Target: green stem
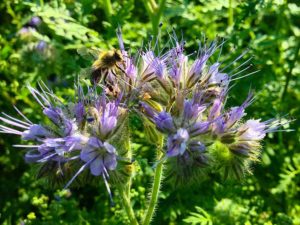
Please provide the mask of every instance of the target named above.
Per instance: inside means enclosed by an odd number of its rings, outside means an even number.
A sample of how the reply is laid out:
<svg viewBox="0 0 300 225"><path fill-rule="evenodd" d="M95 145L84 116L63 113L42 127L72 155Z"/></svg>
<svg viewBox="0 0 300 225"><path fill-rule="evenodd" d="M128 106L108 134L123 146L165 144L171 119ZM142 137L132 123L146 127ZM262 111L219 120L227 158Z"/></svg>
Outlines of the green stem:
<svg viewBox="0 0 300 225"><path fill-rule="evenodd" d="M153 11L153 9L150 3L151 2L149 2L145 0L143 1L144 3L144 5L149 16L151 21L152 21Z"/></svg>
<svg viewBox="0 0 300 225"><path fill-rule="evenodd" d="M166 0L160 0L158 6L155 0L145 0L143 1L147 12L150 18L152 25L153 34L156 38L158 34L160 20L164 9L165 7Z"/></svg>
<svg viewBox="0 0 300 225"><path fill-rule="evenodd" d="M160 0L159 4L156 10L154 10L154 15L152 17L152 22L153 34L156 38L157 37L159 29L159 25L162 14L165 7L166 0Z"/></svg>
<svg viewBox="0 0 300 225"><path fill-rule="evenodd" d="M128 153L127 151L126 157L130 159L131 161L132 157L132 155L131 142L129 137L127 140L127 145ZM132 174L130 174L130 176L126 186L127 190L127 195L130 201L130 194L132 179Z"/></svg>
<svg viewBox="0 0 300 225"><path fill-rule="evenodd" d="M159 193L162 179L163 169L163 161L161 161L161 162L157 164L155 171L154 179L151 196L148 207L147 211L142 224L145 225L149 225L153 216L154 211L157 203ZM160 145L158 149L157 155L158 161L160 161L162 156L162 151L164 139L161 136L161 141Z"/></svg>
<svg viewBox="0 0 300 225"><path fill-rule="evenodd" d="M286 75L286 79L283 92L281 98L282 101L284 99L287 92L287 91L291 77L292 77L292 73L296 63L298 59L298 56L300 48L300 41L298 41L298 43L296 47L294 57L292 63L291 62L290 67L288 73Z"/></svg>
<svg viewBox="0 0 300 225"><path fill-rule="evenodd" d="M150 6L151 4L152 9L156 10L157 9L157 5L155 1L156 0L149 0Z"/></svg>
<svg viewBox="0 0 300 225"><path fill-rule="evenodd" d="M229 0L228 15L228 26L232 26L233 24L233 13L232 0Z"/></svg>
<svg viewBox="0 0 300 225"><path fill-rule="evenodd" d="M111 2L110 0L103 0L103 4L106 15L106 16L109 22L111 19L111 17L113 12Z"/></svg>
<svg viewBox="0 0 300 225"><path fill-rule="evenodd" d="M139 224L136 218L135 217L133 209L131 205L130 200L126 194L126 190L124 190L119 184L117 187L121 196L122 200L122 203L124 207L128 217L130 221L130 224L133 225L139 225Z"/></svg>

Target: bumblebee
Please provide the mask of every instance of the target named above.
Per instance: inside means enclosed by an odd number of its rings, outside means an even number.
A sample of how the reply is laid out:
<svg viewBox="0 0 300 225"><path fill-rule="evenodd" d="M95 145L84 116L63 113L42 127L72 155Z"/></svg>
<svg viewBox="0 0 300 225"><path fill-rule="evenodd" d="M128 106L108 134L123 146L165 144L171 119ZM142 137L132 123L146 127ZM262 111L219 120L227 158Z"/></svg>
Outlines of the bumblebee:
<svg viewBox="0 0 300 225"><path fill-rule="evenodd" d="M120 50L114 49L115 50L110 50L99 54L99 56L97 60L93 63L92 68L91 79L92 83L97 84L102 78L105 82L105 80L108 74L109 70L115 75L115 70L117 69L122 71L123 73L123 70L118 64L124 63L124 60L122 54Z"/></svg>
<svg viewBox="0 0 300 225"><path fill-rule="evenodd" d="M116 49L114 49L106 51L101 51L97 49L88 49L90 50L83 49L79 49L78 52L80 55L84 56L88 55L92 55L95 60L93 64L92 65L90 75L91 82L92 84L96 84L100 82L100 80L103 80L106 84L106 79L109 72L110 72L116 76L116 71L120 71L124 73L124 70L119 66L125 63L124 62L123 56L120 50Z"/></svg>

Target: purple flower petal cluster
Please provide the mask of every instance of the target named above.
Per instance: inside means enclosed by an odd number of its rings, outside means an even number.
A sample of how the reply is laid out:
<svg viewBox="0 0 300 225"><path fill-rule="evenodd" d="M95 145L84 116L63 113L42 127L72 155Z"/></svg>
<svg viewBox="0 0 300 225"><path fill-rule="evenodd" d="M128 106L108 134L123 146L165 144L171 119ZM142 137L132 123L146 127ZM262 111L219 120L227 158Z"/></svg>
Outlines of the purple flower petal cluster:
<svg viewBox="0 0 300 225"><path fill-rule="evenodd" d="M107 142L101 142L98 138L94 137L90 137L88 141L87 145L84 146L81 152L80 157L83 161L90 164L90 169L91 173L95 176L103 175L108 176L108 174L107 170L113 170L116 168L117 164L116 150L114 146L113 146Z"/></svg>
<svg viewBox="0 0 300 225"><path fill-rule="evenodd" d="M143 56L143 67L147 69L147 76L152 78L148 81L147 92L151 98L139 100L145 115L156 127L161 132L167 136L165 153L167 158L177 158L179 163L191 163L200 159L205 164L212 163L217 160L211 149L223 147L229 151L228 158L223 160L232 160L234 157L234 163L238 161L235 157L242 157L250 162L258 159L260 146L260 142L268 132L273 132L282 124L279 120L273 120L262 122L259 120L244 120L245 110L253 101L253 96L251 92L243 104L240 106L232 107L226 110L225 105L231 83L232 77L225 72L220 62L216 62L210 65L208 63L209 58L218 50L217 42L212 42L207 49L206 47L198 50L197 58L191 64L188 56L184 54L184 43L176 42L176 44L161 56L156 56L153 50L148 50ZM154 96L157 89L163 98Z"/></svg>
<svg viewBox="0 0 300 225"><path fill-rule="evenodd" d="M229 151L229 158L242 157L249 161L256 161L259 155L260 142L267 133L275 131L282 124L277 120L262 122L258 120L244 120L245 110L253 101L253 96L251 92L242 105L225 109L225 104L230 89L230 85L237 75L246 70L244 62L240 67L241 71L235 74L224 72L231 64L225 66L219 61L211 63L211 56L217 52L224 43L219 45L217 41L202 45L195 54L185 55L185 41L178 41L176 36L172 37L171 45L162 52L155 48L151 48L151 42L145 50L141 50L138 56L132 57L125 50L122 35L118 31L118 37L120 48L125 59L122 69L110 78L118 87L119 93L123 93L123 98L119 96L120 101L129 108L137 110L137 102L142 107L140 114L149 119L159 131L167 136L165 151L166 158L177 158L180 163L185 163L202 165L211 163L218 160L211 148L223 148ZM240 60L246 53L242 53L234 62ZM261 128L254 130L254 126ZM140 59L135 62L134 58Z"/></svg>
<svg viewBox="0 0 300 225"><path fill-rule="evenodd" d="M168 112L164 111L159 112L152 108L146 103L142 103L143 107L148 110L148 117L156 126L159 131L167 135L166 151L166 155L169 159L175 157L195 160L199 161L200 160L202 164L206 163L206 159L205 155L206 149L205 143L208 141L200 136L208 135L211 123L211 122L203 119L204 113L207 109L207 105L199 98L195 98L193 99L185 99L182 104L183 108L180 114L177 114L177 110Z"/></svg>
<svg viewBox="0 0 300 225"><path fill-rule="evenodd" d="M73 181L84 169L89 168L92 175L97 176L102 175L106 184L109 177L108 171L115 170L117 165L117 152L114 146L108 142L117 126L120 113L119 101L115 101L107 100L105 94L94 98L87 96L86 101L89 97L88 105L81 100L75 103L64 104L54 95L50 92L44 91L44 87L40 84L41 92L32 87L28 87L30 92L42 108L42 112L48 119L48 123L42 124L35 124L28 119L21 111L15 108L23 120L12 117L4 113L0 118L8 126L0 125L0 129L2 133L14 134L21 136L22 140L32 142L35 144L19 145L14 146L28 149L25 155L25 160L30 163L38 163L45 164L51 162L57 163L57 168L63 167L66 162L73 161L79 162L82 165L65 187L68 187ZM95 93L89 93L91 96ZM93 116L92 120L88 119Z"/></svg>
<svg viewBox="0 0 300 225"><path fill-rule="evenodd" d="M5 114L0 119L1 120L9 125L14 126L14 128L5 126L1 126L1 132L20 135L22 139L27 141L29 140L35 142L35 146L29 145L20 146L22 147L28 147L29 151L24 155L27 162L39 162L54 161L58 163L64 162L69 159L65 156L81 143L83 143L86 138L79 131L74 115L68 115L64 112L64 108L56 106L51 102L50 98L57 97L46 93L45 91L41 92L31 87L28 87L33 96L43 109L43 113L48 117L51 123L46 125L36 124L33 123L27 118L16 108L18 112L24 119L24 121L18 119Z"/></svg>
<svg viewBox="0 0 300 225"><path fill-rule="evenodd" d="M266 134L277 130L282 124L280 120L272 119L264 122L259 119L245 119L246 109L254 100L252 92L240 106L229 107L225 104L228 97L232 82L236 79L236 75L246 70L243 64L235 69L242 69L235 74L225 72L226 68L231 67L234 63L224 66L219 60L212 62L212 55L219 51L220 46L215 40L207 46L207 42L195 52L189 55L185 54L185 41L178 41L176 36L172 37L171 44L162 51L151 45L133 56L125 50L121 33L118 30L118 38L123 61L118 63L113 72L109 71L100 83L88 88L88 93L84 95L81 86L77 87L78 95L75 102L64 104L44 85L40 85L41 92L29 86L29 90L42 109L43 114L47 117L47 123L36 124L32 122L16 109L23 119L14 118L4 113L0 118L7 126L0 125L0 132L18 135L25 141L29 141L33 144L15 146L29 149L25 155L26 161L36 163L55 163L59 168L70 162L75 170L65 187L68 187L84 170L95 177L102 176L109 193L108 178L119 171L119 161L125 158L120 154L126 147L123 140L129 142L130 136L128 126L124 125L123 121L128 121L128 113L139 114L145 123L145 135L150 130L152 139L161 139L156 135L165 136L165 142L163 147L164 155L160 162L168 161L172 170L183 177L188 177L189 173L205 166L211 172L222 168L224 175L233 174L237 177L248 171L251 163L258 160L262 141ZM40 50L44 49L46 43L40 43ZM244 53L234 61L235 62L242 58Z"/></svg>

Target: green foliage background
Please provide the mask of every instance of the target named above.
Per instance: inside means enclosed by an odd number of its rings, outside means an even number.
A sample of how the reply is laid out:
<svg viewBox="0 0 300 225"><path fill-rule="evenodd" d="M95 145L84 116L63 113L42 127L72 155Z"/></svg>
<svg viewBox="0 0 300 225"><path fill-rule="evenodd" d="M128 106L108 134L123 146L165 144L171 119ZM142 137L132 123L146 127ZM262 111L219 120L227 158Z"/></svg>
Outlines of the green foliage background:
<svg viewBox="0 0 300 225"><path fill-rule="evenodd" d="M214 39L217 35L227 39L221 59L231 61L249 47L248 58L253 55L253 68L260 71L255 75L236 81L237 85L231 91L228 105L241 104L246 97L250 86L256 90L257 99L248 109L248 117L267 119L287 115L295 119L286 129L293 129L293 132L270 134L264 143L260 165L255 166L253 170L254 176L247 177L241 181L223 181L216 177L216 179L174 189L172 185L167 183L163 186L159 204L153 224L300 224L300 154L299 150L300 78L299 50L300 42L300 5L298 0L253 0L249 1L233 0L167 0L161 14L162 28L161 32L162 40L167 40L167 33L174 28L180 37L183 33L189 52L197 51L197 41L205 34L208 39ZM72 94L73 83L82 68L92 63L84 60L76 53L76 48L95 46L105 49L118 46L114 28L121 25L126 46L136 52L156 29L156 22L146 9L147 0L132 0L112 1L111 8L107 8L107 1L75 0L40 1L34 2L15 0L2 0L0 5L0 110L13 113L12 105L16 105L34 121L40 120L40 109L29 94L25 84L29 83L35 85L37 81L43 80L59 95L64 97ZM5 225L26 223L24 224L127 224L128 220L124 214L115 189L115 206L110 206L108 196L100 179L99 186L88 186L70 192L50 189L45 182L36 180L33 166L24 163L22 150L11 148L12 144L19 142L18 138L0 135L0 223ZM134 208L141 216L145 206L153 172L146 159L138 156L135 183L132 189ZM143 134L133 120L135 143L133 148L146 158L151 158L147 152L152 147L145 140ZM25 26L32 16L39 16L43 22L35 31L25 35L20 34L20 30ZM48 45L42 51L37 48L39 41L43 41Z"/></svg>

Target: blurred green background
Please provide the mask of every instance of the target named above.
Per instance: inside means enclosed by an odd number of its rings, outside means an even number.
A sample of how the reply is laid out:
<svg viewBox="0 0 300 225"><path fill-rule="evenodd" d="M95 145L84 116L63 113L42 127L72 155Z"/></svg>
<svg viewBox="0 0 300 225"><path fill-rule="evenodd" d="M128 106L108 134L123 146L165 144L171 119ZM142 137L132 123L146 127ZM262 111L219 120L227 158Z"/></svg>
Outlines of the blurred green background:
<svg viewBox="0 0 300 225"><path fill-rule="evenodd" d="M245 60L253 55L252 63L255 70L260 70L257 74L237 81L230 93L229 105L241 104L246 97L250 87L256 90L256 101L248 109L248 117L268 119L287 115L295 120L285 129L294 129L293 132L276 133L268 135L263 144L261 163L253 168L254 176L250 176L241 181L223 181L218 178L200 183L174 189L171 184L164 183L153 224L300 224L300 153L299 149L300 79L299 49L300 45L300 3L296 0L253 0L249 1L235 0L166 0L160 0L163 7L151 14L151 5L155 4L155 0L129 0L113 1L73 0L41 1L1 0L0 8L0 110L14 114L12 105L17 105L31 120L36 122L41 119L40 107L33 100L25 86L28 82L33 85L41 79L61 97L73 94L73 83L82 68L89 66L91 62L83 59L76 52L77 48L95 46L105 49L118 46L115 30L119 24L122 28L126 46L131 52L135 52L149 39L150 35L158 33L158 22L163 21L161 33L162 42L168 38L168 33L174 28L180 38L183 34L188 51L192 52L198 49L197 42L204 34L211 40L218 36L227 39L221 59L231 61L248 48L250 53L246 55ZM10 146L19 142L17 137L0 135L0 223L5 225L18 224L123 224L128 222L116 195L114 207L110 207L108 196L100 179L99 187L88 186L68 191L63 191L49 188L45 182L36 179L34 166L26 164L23 160L24 151ZM147 150L152 148L144 139L143 133L136 129L134 149L139 152L139 162L132 192L134 207L138 215L142 215L151 181L152 170L147 161ZM38 16L41 20L32 19Z"/></svg>

